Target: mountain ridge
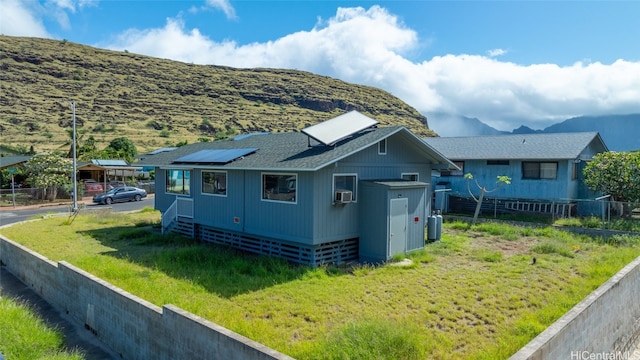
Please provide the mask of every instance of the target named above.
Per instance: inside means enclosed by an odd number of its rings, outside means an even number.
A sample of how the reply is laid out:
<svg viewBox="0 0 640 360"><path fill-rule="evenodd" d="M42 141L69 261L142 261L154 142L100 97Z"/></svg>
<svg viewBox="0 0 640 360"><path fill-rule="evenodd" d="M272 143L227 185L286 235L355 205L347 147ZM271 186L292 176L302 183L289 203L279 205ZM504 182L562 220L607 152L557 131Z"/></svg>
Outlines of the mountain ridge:
<svg viewBox="0 0 640 360"><path fill-rule="evenodd" d="M32 146L38 151L68 150L71 140L70 133L72 117L69 101L74 101L79 143L91 136L99 149L105 146L115 137L129 137L140 152L187 142L208 141L244 133L263 132L296 131L355 109L379 121L381 125L404 125L419 136L437 136L429 127L426 117L400 99L381 89L349 83L340 80L303 71L283 69L242 69L220 66L190 64L129 53L96 48L63 40L4 36L0 35L0 135L3 144L24 149Z"/></svg>
<svg viewBox="0 0 640 360"><path fill-rule="evenodd" d="M430 122L434 131L443 136L451 137L456 136L471 136L517 134L550 133L573 132L598 132L609 149L613 151L627 151L640 150L640 114L616 114L611 115L591 116L581 116L567 119L540 130L535 130L523 125L511 131L499 131L478 119L452 115L436 115L430 116ZM464 129L463 131L448 125L453 124ZM448 122L445 127L443 122Z"/></svg>

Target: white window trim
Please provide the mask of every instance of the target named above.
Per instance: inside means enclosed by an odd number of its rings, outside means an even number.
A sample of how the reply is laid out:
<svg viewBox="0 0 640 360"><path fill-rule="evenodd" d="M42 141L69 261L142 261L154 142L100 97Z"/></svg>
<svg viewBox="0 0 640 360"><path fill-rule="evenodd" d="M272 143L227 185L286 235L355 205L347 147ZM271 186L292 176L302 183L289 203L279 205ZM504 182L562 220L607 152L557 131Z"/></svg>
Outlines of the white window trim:
<svg viewBox="0 0 640 360"><path fill-rule="evenodd" d="M401 178L404 178L405 175L410 176L411 176L415 175L416 179L415 181L419 181L419 173L415 172L410 172L412 173L401 173Z"/></svg>
<svg viewBox="0 0 640 360"><path fill-rule="evenodd" d="M387 140L386 138L381 140L377 143L378 149L378 155L386 155L387 153ZM384 143L384 151L381 151L381 144Z"/></svg>
<svg viewBox="0 0 640 360"><path fill-rule="evenodd" d="M200 180L201 186L200 190L202 195L210 196L223 197L227 197L228 191L228 173L227 171L219 170L203 170L201 171ZM205 173L224 173L225 175L227 186L225 193L226 194L220 194L208 193L203 191L203 180L204 176L202 175Z"/></svg>
<svg viewBox="0 0 640 360"><path fill-rule="evenodd" d="M291 173L269 172L262 172L260 176L260 195L261 201L268 202L284 204L297 204L298 197L299 193L299 180L298 182L299 177L297 173ZM284 201L280 200L264 199L263 195L264 187L264 175L287 176L295 176L296 180L296 195L294 201Z"/></svg>
<svg viewBox="0 0 640 360"><path fill-rule="evenodd" d="M164 178L165 186L165 194L178 196L185 197L191 197L192 191L191 183L194 170L190 168L165 168L165 180ZM187 194L176 192L168 191L167 182L167 177L170 171L182 171L183 173L183 178L184 176L184 172L189 172L189 191Z"/></svg>
<svg viewBox="0 0 640 360"><path fill-rule="evenodd" d="M335 187L335 177L338 176L353 176L355 177L355 181L353 193L355 196L355 200L352 202L357 203L358 197L358 174L356 173L334 173L332 177L332 185L331 202L335 201L335 194L337 190Z"/></svg>

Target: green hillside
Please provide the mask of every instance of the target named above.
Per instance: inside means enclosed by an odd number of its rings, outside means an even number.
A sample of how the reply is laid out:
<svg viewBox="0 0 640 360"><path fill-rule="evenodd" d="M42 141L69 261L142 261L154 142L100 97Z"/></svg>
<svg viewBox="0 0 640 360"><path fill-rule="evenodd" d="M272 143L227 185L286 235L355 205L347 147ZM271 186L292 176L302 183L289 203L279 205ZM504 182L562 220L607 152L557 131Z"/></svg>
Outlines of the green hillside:
<svg viewBox="0 0 640 360"><path fill-rule="evenodd" d="M0 36L0 135L2 145L26 148L33 146L36 151L69 150L72 115L69 100L76 102L76 122L81 138L95 137L99 149L105 146L114 138L123 136L130 139L141 152L164 146L209 140L235 134L259 131L276 132L298 130L351 110L357 110L380 121L381 125L404 125L420 136L435 136L434 132L428 129L427 119L413 108L391 94L376 88L346 83L339 80L302 71L279 69L240 69L217 66L196 65L122 52L99 49L62 40Z"/></svg>

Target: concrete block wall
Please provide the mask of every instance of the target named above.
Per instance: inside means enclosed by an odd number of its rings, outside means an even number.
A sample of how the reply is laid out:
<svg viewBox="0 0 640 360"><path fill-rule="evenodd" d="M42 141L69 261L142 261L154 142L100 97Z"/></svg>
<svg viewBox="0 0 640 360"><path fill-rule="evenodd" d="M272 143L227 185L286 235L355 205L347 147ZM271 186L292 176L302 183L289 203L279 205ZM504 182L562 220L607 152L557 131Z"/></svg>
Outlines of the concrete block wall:
<svg viewBox="0 0 640 360"><path fill-rule="evenodd" d="M509 359L513 360L534 359L628 359L634 351L640 344L640 256L611 278L574 307Z"/></svg>
<svg viewBox="0 0 640 360"><path fill-rule="evenodd" d="M172 305L156 306L65 262L56 263L8 239L0 237L0 261L5 265L6 269L31 288L53 307L80 329L90 332L107 348L124 359L258 359L293 359L285 355L213 323Z"/></svg>

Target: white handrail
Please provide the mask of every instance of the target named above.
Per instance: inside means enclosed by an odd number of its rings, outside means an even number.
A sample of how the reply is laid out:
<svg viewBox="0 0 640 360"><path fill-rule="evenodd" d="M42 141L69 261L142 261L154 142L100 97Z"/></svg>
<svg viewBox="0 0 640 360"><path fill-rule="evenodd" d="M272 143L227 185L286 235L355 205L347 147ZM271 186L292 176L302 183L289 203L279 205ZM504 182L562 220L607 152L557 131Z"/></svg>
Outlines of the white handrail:
<svg viewBox="0 0 640 360"><path fill-rule="evenodd" d="M176 199L162 215L161 220L161 221L162 234L164 235L165 231L171 223L177 219L177 201Z"/></svg>

